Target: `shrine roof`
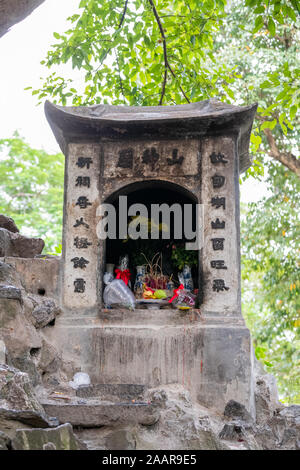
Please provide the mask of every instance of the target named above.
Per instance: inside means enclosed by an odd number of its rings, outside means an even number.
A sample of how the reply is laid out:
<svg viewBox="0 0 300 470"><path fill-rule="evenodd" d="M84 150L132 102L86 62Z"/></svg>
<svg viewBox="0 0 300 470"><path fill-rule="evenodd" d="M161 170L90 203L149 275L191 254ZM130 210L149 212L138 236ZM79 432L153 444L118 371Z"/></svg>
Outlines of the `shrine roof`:
<svg viewBox="0 0 300 470"><path fill-rule="evenodd" d="M72 107L55 105L46 100L45 107L46 116L58 142L63 152L66 153L67 142L93 139L98 141L104 139L116 140L132 138L160 139L171 138L191 138L223 134L237 133L239 137L238 142L238 152L240 160L240 170L243 171L251 165L251 161L248 152L250 133L257 106L256 104L244 107L235 106L212 99L189 104L168 106L125 106L101 105Z"/></svg>

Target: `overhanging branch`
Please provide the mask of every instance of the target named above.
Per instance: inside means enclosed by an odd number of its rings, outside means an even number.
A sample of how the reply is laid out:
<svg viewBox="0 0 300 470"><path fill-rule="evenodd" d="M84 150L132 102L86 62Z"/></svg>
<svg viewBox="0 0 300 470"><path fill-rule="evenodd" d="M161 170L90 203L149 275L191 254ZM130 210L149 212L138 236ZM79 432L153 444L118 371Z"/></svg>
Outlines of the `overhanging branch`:
<svg viewBox="0 0 300 470"><path fill-rule="evenodd" d="M267 139L270 149L269 155L284 165L293 172L300 178L300 160L296 158L293 154L280 152L277 146L274 138L270 129L266 127L263 131Z"/></svg>
<svg viewBox="0 0 300 470"><path fill-rule="evenodd" d="M167 79L168 71L169 70L174 79L178 82L178 79L175 73L171 67L168 59L166 38L162 24L156 8L154 4L153 0L148 0L152 8L157 24L159 28L163 44L163 48L164 60L165 68L161 94L160 98L159 105L162 105L163 100L165 93ZM190 103L190 101L180 84L179 82L178 84L181 92L185 98L188 103Z"/></svg>

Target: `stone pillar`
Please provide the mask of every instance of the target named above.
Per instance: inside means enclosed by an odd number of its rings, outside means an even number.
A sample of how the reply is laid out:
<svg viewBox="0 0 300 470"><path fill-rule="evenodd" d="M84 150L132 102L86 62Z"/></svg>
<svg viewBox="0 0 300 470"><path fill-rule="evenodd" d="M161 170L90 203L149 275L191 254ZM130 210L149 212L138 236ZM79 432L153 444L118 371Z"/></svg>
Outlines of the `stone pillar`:
<svg viewBox="0 0 300 470"><path fill-rule="evenodd" d="M94 144L88 144L70 143L68 149L66 163L65 198L63 240L63 266L61 290L62 306L77 312L87 313L97 307L98 301L97 273L98 269L98 241L96 233L96 227L97 223L96 212L99 202L100 145Z"/></svg>
<svg viewBox="0 0 300 470"><path fill-rule="evenodd" d="M253 373L253 353L250 333L241 314L240 234L239 205L239 159L237 153L238 134L229 135L224 136L209 137L202 140L201 151L202 177L201 200L204 205L204 234L202 258L203 298L201 310L206 326L203 332L201 348L203 365L199 375L197 396L199 400L207 406L222 410L222 405L232 398L244 404L251 414L255 416Z"/></svg>
<svg viewBox="0 0 300 470"><path fill-rule="evenodd" d="M202 259L203 291L203 303L201 307L202 312L206 314L231 315L241 314L240 258L239 221L239 181L238 160L236 150L236 141L235 137L221 137L207 138L203 139L201 149L202 177L201 201L204 206L204 242Z"/></svg>

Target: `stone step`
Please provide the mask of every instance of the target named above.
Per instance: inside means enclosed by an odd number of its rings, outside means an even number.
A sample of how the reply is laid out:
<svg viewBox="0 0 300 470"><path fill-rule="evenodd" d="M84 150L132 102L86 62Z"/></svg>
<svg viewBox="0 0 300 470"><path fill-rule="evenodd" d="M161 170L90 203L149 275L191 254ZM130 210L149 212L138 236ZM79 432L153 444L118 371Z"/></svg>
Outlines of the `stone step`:
<svg viewBox="0 0 300 470"><path fill-rule="evenodd" d="M115 426L131 424L140 424L148 426L154 424L158 421L160 413L156 405L149 403L117 403L101 402L89 399L87 403L54 403L50 401L44 401L42 404L47 414L56 417L60 423L69 423L76 427L90 428L104 426Z"/></svg>
<svg viewBox="0 0 300 470"><path fill-rule="evenodd" d="M100 384L86 385L81 385L76 391L76 396L83 398L90 398L97 397L103 401L122 402L140 401L144 399L147 388L145 385L137 384L104 384Z"/></svg>
<svg viewBox="0 0 300 470"><path fill-rule="evenodd" d="M133 311L126 309L102 309L89 316L80 314L75 315L71 313L65 313L58 318L56 324L60 326L77 326L98 327L102 328L106 326L127 326L132 327L136 326L145 327L174 326L179 326L192 323L201 323L203 320L199 309L192 309L187 311L183 311L176 309L155 309L151 310L145 309L136 309Z"/></svg>

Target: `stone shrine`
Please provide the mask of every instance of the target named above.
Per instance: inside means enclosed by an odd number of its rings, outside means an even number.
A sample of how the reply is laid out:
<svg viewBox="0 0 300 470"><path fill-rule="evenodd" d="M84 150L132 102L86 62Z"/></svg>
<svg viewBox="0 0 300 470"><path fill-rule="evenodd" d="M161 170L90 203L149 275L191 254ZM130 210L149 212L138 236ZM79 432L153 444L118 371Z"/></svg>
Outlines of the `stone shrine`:
<svg viewBox="0 0 300 470"><path fill-rule="evenodd" d="M48 121L66 158L63 234L63 247L58 286L58 295L63 312L56 322L55 328L47 331L48 339L62 351L63 359L75 362L78 371L88 372L94 384L142 384L150 387L178 383L188 389L194 401L221 412L230 398L242 403L254 417L255 413L252 373L253 359L250 335L241 313L239 201L239 175L251 165L248 150L250 134L257 105L238 107L210 100L187 105L148 107L135 107L100 105L88 107L62 107L46 102L45 110ZM100 204L108 202L114 203L120 195L131 197L131 202L139 202L156 194L183 205L188 202L203 206L203 244L198 254L198 297L199 307L186 312L175 309L142 310L106 309L102 302L104 269L114 248L96 235L100 218L97 211Z"/></svg>

